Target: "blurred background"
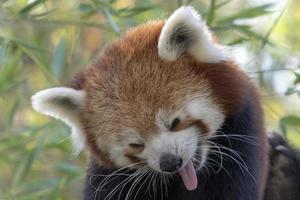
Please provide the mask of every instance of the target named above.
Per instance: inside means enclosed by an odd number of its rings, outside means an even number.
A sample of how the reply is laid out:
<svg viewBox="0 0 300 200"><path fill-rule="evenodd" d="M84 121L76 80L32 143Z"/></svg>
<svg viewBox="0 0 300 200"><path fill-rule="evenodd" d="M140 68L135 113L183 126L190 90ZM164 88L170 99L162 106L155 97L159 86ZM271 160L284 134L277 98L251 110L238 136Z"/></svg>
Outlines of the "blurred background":
<svg viewBox="0 0 300 200"><path fill-rule="evenodd" d="M266 126L268 131L279 131L295 146L300 147L300 16L300 0L200 0L174 1L152 0L59 0L0 0L0 161L0 199L24 200L45 199L81 199L81 194L84 182L84 174L87 162L87 153L82 153L78 156L72 155L72 147L69 138L69 128L61 122L41 115L31 110L30 97L36 92L43 89L61 85L91 61L105 45L123 33L129 28L147 21L166 18L176 8L184 4L191 4L198 10L222 43L231 46L230 53L257 85L259 88L266 115Z"/></svg>

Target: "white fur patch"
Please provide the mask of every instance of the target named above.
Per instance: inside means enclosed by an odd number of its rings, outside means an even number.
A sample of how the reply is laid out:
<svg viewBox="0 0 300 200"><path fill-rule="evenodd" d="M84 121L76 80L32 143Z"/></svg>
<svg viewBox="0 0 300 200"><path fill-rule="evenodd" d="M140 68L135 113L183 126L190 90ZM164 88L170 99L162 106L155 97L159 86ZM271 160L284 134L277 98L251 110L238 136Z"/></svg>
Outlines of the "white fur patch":
<svg viewBox="0 0 300 200"><path fill-rule="evenodd" d="M156 116L156 124L161 131L149 141L147 141L145 150L141 156L146 159L149 166L159 171L159 159L163 154L168 153L180 156L183 160L183 166L191 159L198 157L199 167L199 168L203 167L206 162L209 149L206 143L206 139L201 139L201 136L207 134L194 127L189 127L183 130L174 132L168 130L168 127L176 117L183 121L187 119L199 119L208 126L211 136L223 123L225 117L218 105L209 97L209 94L201 93L201 94L191 98L183 103L178 109L173 111L160 109ZM197 148L200 149L200 154L196 156ZM201 142L200 147L196 146ZM202 158L199 161L199 155Z"/></svg>
<svg viewBox="0 0 300 200"><path fill-rule="evenodd" d="M228 56L225 47L222 46L214 42L212 35L205 23L202 20L200 15L191 7L181 7L174 12L168 19L165 24L161 32L158 43L158 50L159 56L163 59L170 61L175 61L182 53L186 52L191 55L200 62L216 63L224 60L228 60ZM181 41L181 42L176 39L176 34Z"/></svg>
<svg viewBox="0 0 300 200"><path fill-rule="evenodd" d="M183 161L183 166L191 159L193 158L197 148L198 134L199 136L198 129L191 127L181 131L175 132L168 131L160 133L151 140L146 142L146 148L141 156L147 159L148 165L154 169L160 171L159 160L162 155L168 153L175 155L177 155L181 157Z"/></svg>
<svg viewBox="0 0 300 200"><path fill-rule="evenodd" d="M208 99L195 99L186 103L185 108L189 116L190 116L195 119L199 119L201 120L208 125L209 129L213 132L217 130L223 122L225 117L221 110L220 109L212 100Z"/></svg>
<svg viewBox="0 0 300 200"><path fill-rule="evenodd" d="M61 87L52 88L41 91L32 96L32 105L35 110L42 113L53 117L61 120L71 127L72 131L71 135L75 153L79 153L84 147L84 143L85 143L83 135L83 130L80 122L79 113L84 101L85 96L85 92L81 90L76 90L71 88Z"/></svg>

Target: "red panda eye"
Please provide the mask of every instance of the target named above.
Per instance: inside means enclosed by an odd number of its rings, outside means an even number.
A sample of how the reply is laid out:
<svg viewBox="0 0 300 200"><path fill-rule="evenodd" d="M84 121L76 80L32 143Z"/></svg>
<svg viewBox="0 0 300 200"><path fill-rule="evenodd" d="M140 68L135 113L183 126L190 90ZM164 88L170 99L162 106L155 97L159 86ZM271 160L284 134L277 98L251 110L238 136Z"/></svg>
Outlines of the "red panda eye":
<svg viewBox="0 0 300 200"><path fill-rule="evenodd" d="M130 143L129 146L133 148L143 148L146 146L144 144L140 143Z"/></svg>
<svg viewBox="0 0 300 200"><path fill-rule="evenodd" d="M180 122L180 119L179 118L175 118L172 122L170 128L171 132L172 131L177 127Z"/></svg>

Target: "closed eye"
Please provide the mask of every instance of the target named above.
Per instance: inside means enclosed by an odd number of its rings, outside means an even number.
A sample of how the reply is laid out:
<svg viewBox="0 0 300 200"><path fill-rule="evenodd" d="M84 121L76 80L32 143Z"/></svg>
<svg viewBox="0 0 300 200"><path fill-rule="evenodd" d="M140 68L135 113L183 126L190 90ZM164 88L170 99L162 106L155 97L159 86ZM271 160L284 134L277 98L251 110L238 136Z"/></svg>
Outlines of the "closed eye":
<svg viewBox="0 0 300 200"><path fill-rule="evenodd" d="M144 144L140 143L130 143L129 146L133 148L143 148L146 146Z"/></svg>

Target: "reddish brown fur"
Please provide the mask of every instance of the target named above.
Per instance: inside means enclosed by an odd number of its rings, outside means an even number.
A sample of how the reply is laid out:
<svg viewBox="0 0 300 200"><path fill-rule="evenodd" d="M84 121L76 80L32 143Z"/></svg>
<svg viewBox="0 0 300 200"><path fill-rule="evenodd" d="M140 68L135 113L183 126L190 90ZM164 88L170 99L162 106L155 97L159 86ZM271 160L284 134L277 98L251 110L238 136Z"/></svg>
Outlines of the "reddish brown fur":
<svg viewBox="0 0 300 200"><path fill-rule="evenodd" d="M106 165L114 165L107 153L108 144L104 144L100 150L97 144L98 139L104 140L108 137L118 136L124 127L135 127L143 137L148 137L157 133L157 128L155 125L155 115L161 107L169 109L173 109L184 101L183 97L199 93L206 93L209 85L213 94L212 98L220 106L224 113L228 116L240 109L245 101L245 92L250 90L253 95L253 102L258 103L257 96L247 77L238 68L234 63L226 62L215 64L200 63L196 61L188 55L182 55L176 62L167 62L158 57L157 47L158 39L164 22L152 22L136 28L127 33L124 37L114 42L106 48L92 64L87 68L83 74L85 78L81 78L79 82L87 93L87 100L86 105L82 114L82 121L84 125L87 142L87 146L96 157L100 161ZM259 127L261 140L262 151L266 151L263 127ZM197 123L200 128L208 132L208 127L203 123ZM257 109L257 121L262 120L262 111ZM266 162L266 158L262 157L260 158ZM131 161L135 160L129 155ZM106 126L102 126L105 122Z"/></svg>

